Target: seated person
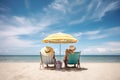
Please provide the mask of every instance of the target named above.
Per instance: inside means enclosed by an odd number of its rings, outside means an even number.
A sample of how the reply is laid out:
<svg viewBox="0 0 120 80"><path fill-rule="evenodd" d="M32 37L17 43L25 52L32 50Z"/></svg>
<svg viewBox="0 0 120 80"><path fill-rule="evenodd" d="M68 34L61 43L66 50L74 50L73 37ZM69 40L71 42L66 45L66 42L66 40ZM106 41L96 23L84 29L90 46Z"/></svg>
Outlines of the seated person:
<svg viewBox="0 0 120 80"><path fill-rule="evenodd" d="M45 56L53 56L53 59L57 60L55 58L55 52L52 47L47 46L41 49L41 54ZM48 63L47 66L48 68Z"/></svg>
<svg viewBox="0 0 120 80"><path fill-rule="evenodd" d="M76 47L72 45L71 44L67 50L66 48L64 60L65 67L67 67L68 54L73 54L75 52L76 48ZM74 64L74 66L75 66L75 65Z"/></svg>

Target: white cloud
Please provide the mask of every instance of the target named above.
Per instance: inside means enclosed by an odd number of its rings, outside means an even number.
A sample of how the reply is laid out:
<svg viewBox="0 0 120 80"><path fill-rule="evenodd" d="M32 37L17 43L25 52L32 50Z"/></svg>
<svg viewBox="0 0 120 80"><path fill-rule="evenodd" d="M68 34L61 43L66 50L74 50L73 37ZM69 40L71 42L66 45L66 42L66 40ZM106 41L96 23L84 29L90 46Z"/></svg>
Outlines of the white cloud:
<svg viewBox="0 0 120 80"><path fill-rule="evenodd" d="M48 27L54 24L58 23L61 18L60 16L58 17L57 13L51 11L54 11L51 9L55 8L54 9L62 11L62 8L64 11L64 5L63 6L61 2L60 4L58 3L62 1L56 1L49 5L52 5L47 7L46 6L47 11L43 13L40 12L37 16L39 17L33 16L32 16L28 18L29 17L19 16L13 16L9 17L9 16L0 15L0 26L1 24L0 29L0 42L1 46L0 47L0 52L2 49L3 53L7 51L6 49L10 49L8 50L11 51L15 51L11 49L16 48L23 49L30 47L37 46L36 42L37 43L38 43L37 40L32 40L28 38L20 38L21 35L31 36L31 37L37 34L38 36L38 33L41 38L41 36L44 37L41 35L46 35L52 32L49 31L50 27L49 29ZM27 7L29 10L30 6L28 0L25 0L26 9ZM47 34L41 31L45 31L48 30L47 32L48 32ZM66 4L68 4L66 3L68 2L63 0L65 5ZM53 13L51 17L51 12Z"/></svg>
<svg viewBox="0 0 120 80"><path fill-rule="evenodd" d="M105 42L107 43L103 43L99 45L95 46L96 45L92 46L88 46L85 48L84 48L82 53L85 54L118 54L120 51L120 42Z"/></svg>
<svg viewBox="0 0 120 80"><path fill-rule="evenodd" d="M2 30L0 30L0 34L1 32L0 37L0 44L1 44L0 48L5 48L18 47L25 47L32 46L34 42L30 40L26 40L22 39L19 38L20 35L29 35L33 33L34 33L34 29L30 28L18 27L19 28L15 27L9 27L11 26L7 27L6 29ZM3 25L2 27L4 27Z"/></svg>
<svg viewBox="0 0 120 80"><path fill-rule="evenodd" d="M34 33L35 28L31 27L26 27L28 28L23 27L19 27L9 26L9 27L5 29L0 31L1 35L0 33L0 36L15 36L24 35L28 35Z"/></svg>
<svg viewBox="0 0 120 80"><path fill-rule="evenodd" d="M98 0L98 2L95 10L99 9L102 4L102 1L100 0Z"/></svg>
<svg viewBox="0 0 120 80"><path fill-rule="evenodd" d="M72 5L71 12L73 7L74 10L73 12L77 12L74 14L73 13L74 17L77 13L77 15L80 15L78 16L74 19L75 18L71 18L71 21L68 23L71 25L75 24L79 24L87 21L98 21L102 20L103 17L107 15L107 13L111 11L118 10L120 8L119 5L120 1L107 1L97 0L93 0L89 2L86 1L79 5L79 6L76 4L73 6ZM79 7L79 8L74 9L74 7ZM73 5L76 1L72 3ZM85 3L89 4L87 5L83 3ZM80 17L80 19L77 18Z"/></svg>
<svg viewBox="0 0 120 80"><path fill-rule="evenodd" d="M88 5L87 12L91 12L91 10L92 10L94 5L94 1L92 2Z"/></svg>
<svg viewBox="0 0 120 80"><path fill-rule="evenodd" d="M102 54L107 52L107 49L102 47L94 47L90 46L88 47L82 50L84 51L81 53L86 54Z"/></svg>
<svg viewBox="0 0 120 80"><path fill-rule="evenodd" d="M105 34L114 35L120 35L120 31L118 30L120 30L120 26L117 26L115 27L110 28L102 30L107 33Z"/></svg>
<svg viewBox="0 0 120 80"><path fill-rule="evenodd" d="M118 1L114 1L116 2L111 2L107 4L103 3L105 2L100 3L102 2L98 2L98 4L95 10L94 12L93 10L93 14L91 18L93 19L100 20L102 19L100 18L103 18L106 14L106 13L117 9L120 8L119 5L120 2ZM102 5L103 4L105 5Z"/></svg>
<svg viewBox="0 0 120 80"><path fill-rule="evenodd" d="M100 33L100 30L96 30L94 31L90 31L82 32L74 33L74 36L79 37L83 35L87 36L85 35L90 36L96 35Z"/></svg>
<svg viewBox="0 0 120 80"><path fill-rule="evenodd" d="M107 42L106 45L111 46L115 46L113 47L117 48L115 47L120 48L120 42Z"/></svg>
<svg viewBox="0 0 120 80"><path fill-rule="evenodd" d="M44 10L47 14L47 16L52 16L52 18L56 19L56 22L57 20L60 24L61 21L67 22L65 23L71 25L82 23L86 21L90 21L88 20L92 21L101 20L103 16L104 17L105 16L107 12L119 9L119 1L107 1L109 2L105 1L97 0L93 0L90 2L82 0L70 0L72 1L66 0L57 0L53 1L50 5L49 3L48 7L45 7ZM88 5L85 4L87 3ZM77 15L79 16L76 16Z"/></svg>
<svg viewBox="0 0 120 80"><path fill-rule="evenodd" d="M57 1L49 6L50 7L59 11L63 11L61 12L66 13L65 6L60 2L62 1L57 0L59 1ZM67 0L64 0L63 3L66 1Z"/></svg>
<svg viewBox="0 0 120 80"><path fill-rule="evenodd" d="M50 9L50 10L59 11L60 11L60 13L65 13L62 15L66 14L70 14L76 12L76 9L75 9L77 5L78 7L84 3L84 0L56 0L51 4L49 5L47 10ZM77 9L79 12L80 8L79 7L79 10ZM46 8L45 9L46 11ZM59 13L59 12L58 12L58 13Z"/></svg>
<svg viewBox="0 0 120 80"><path fill-rule="evenodd" d="M0 44L1 44L0 48L5 48L18 47L28 47L32 46L32 43L34 42L27 40L22 40L20 39L16 36L6 36L8 37L5 36L3 37L1 37L0 40Z"/></svg>
<svg viewBox="0 0 120 80"><path fill-rule="evenodd" d="M63 13L66 14L67 12L68 6L66 5L69 5L68 0L57 0L53 1L49 6L48 4L48 7L43 9L48 12L51 11L53 11L55 14L57 10L58 11L60 11L56 13Z"/></svg>
<svg viewBox="0 0 120 80"><path fill-rule="evenodd" d="M77 20L72 21L68 24L73 25L71 24L76 24L84 22L86 20L86 16L81 17L79 20Z"/></svg>
<svg viewBox="0 0 120 80"><path fill-rule="evenodd" d="M28 48L30 48L25 51L26 52L30 52L30 50L32 54L33 53L36 51L32 51L30 47L32 47L36 46L40 48L42 44L39 39L39 42L37 40L33 40L25 37L26 38L20 38L21 35L29 36L33 37L39 34L40 35L36 37L39 38L40 38L44 36L44 37L53 31L49 31L49 29L52 29L48 27L54 24L56 24L59 19L60 18L53 16L55 15L51 16L52 15L48 12L43 13L45 14L41 13L40 12L39 17L33 16L32 16L28 18L29 17L19 16L11 16L11 17L3 15L0 15L0 34L1 32L0 37L0 50L1 54L8 52L14 52L13 55L16 52L20 52L19 54L24 52L25 49ZM19 48L17 49L13 50L13 48ZM47 33L44 33L44 31L47 31ZM38 43L41 45L36 44ZM19 50L18 49L22 49L21 50ZM23 51L22 52L20 51L22 50Z"/></svg>
<svg viewBox="0 0 120 80"><path fill-rule="evenodd" d="M94 31L89 31L84 33L83 35L85 35L89 38L88 39L94 40L92 39L99 39L107 37L107 35L106 34L102 34L102 31L98 30Z"/></svg>
<svg viewBox="0 0 120 80"><path fill-rule="evenodd" d="M4 16L0 16L1 17L0 22L0 45L1 43L0 49L6 48L9 49L7 48L12 49L14 47L22 48L25 47L29 47L36 46L35 42L36 44L36 41L35 40L25 39L26 38L21 39L20 36L23 35L30 36L34 36L34 34L38 34L38 32L46 30L46 29L49 25L53 24L53 21L51 19L47 19L47 20L43 17L42 19L37 22L35 20L33 23L33 19L35 18L28 18L21 16L23 17L17 16L8 17ZM8 23L5 22L7 21Z"/></svg>
<svg viewBox="0 0 120 80"><path fill-rule="evenodd" d="M25 17L13 16L13 20L17 23L23 25L27 24L28 26L30 24L30 20L29 20L26 18Z"/></svg>
<svg viewBox="0 0 120 80"><path fill-rule="evenodd" d="M72 19L73 17L74 16L79 13L79 12L83 10L83 8L80 8L83 3L84 5L84 0L54 0L56 1L52 1L54 2L49 5L47 6L49 7L45 7L44 10L46 13L51 14L49 15L53 17L51 18L55 18L59 23L63 22L65 24L71 24L69 25L74 24L82 23L86 18L86 16L80 17L81 18L76 20L75 18L74 20Z"/></svg>
<svg viewBox="0 0 120 80"><path fill-rule="evenodd" d="M1 35L0 33L1 37L2 35L5 36L11 36L9 35L13 36L24 35L28 35L36 32L37 31L44 29L44 27L43 26L38 28L38 26L31 23L33 22L29 19L24 17L12 16L14 17L12 17L8 18L10 17L6 18L7 17L2 18L2 22L0 23L1 27L0 26L1 31L0 29ZM6 21L7 21L9 20L9 21L7 24Z"/></svg>
<svg viewBox="0 0 120 80"><path fill-rule="evenodd" d="M119 33L120 27L113 27L111 28L98 30L89 31L83 32L78 32L73 34L74 36L79 37L83 37L83 36L87 39L93 40L94 39L100 39L105 38L111 36L120 35L120 31Z"/></svg>
<svg viewBox="0 0 120 80"><path fill-rule="evenodd" d="M88 39L92 40L95 39L101 39L106 37L106 35L96 35L88 37Z"/></svg>
<svg viewBox="0 0 120 80"><path fill-rule="evenodd" d="M30 5L29 0L25 0L25 5L27 9L30 9Z"/></svg>
<svg viewBox="0 0 120 80"><path fill-rule="evenodd" d="M100 33L100 30L96 30L94 31L89 31L82 33L85 35L95 35Z"/></svg>
<svg viewBox="0 0 120 80"><path fill-rule="evenodd" d="M84 33L81 32L76 33L72 34L77 37L79 37Z"/></svg>
<svg viewBox="0 0 120 80"><path fill-rule="evenodd" d="M112 41L104 42L102 41L99 43L95 41L96 42L84 44L82 45L81 43L83 42L80 42L81 45L80 46L78 45L77 47L83 46L79 49L82 50L82 54L119 54L120 52L120 42L118 41ZM91 40L100 39L98 40L103 39L109 37L113 37L114 39L114 36L120 36L120 31L119 33L120 27L112 27L114 28L103 29L94 31L80 32L74 34L74 36L79 37L77 38L83 37L81 39L85 38L87 40Z"/></svg>

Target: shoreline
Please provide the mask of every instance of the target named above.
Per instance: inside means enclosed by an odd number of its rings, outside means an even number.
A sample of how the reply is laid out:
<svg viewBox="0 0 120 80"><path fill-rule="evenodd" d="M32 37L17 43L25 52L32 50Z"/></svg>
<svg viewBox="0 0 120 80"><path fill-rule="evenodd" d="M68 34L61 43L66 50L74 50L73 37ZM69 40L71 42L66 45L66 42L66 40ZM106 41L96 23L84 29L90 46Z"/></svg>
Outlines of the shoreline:
<svg viewBox="0 0 120 80"><path fill-rule="evenodd" d="M80 58L80 62L86 62L90 63L94 62L101 63L102 61L102 63L106 62L111 63L117 62L118 64L120 61L120 56L81 56ZM39 62L40 61L40 57L38 56L3 56L5 57L1 56L0 57L0 62ZM57 60L63 61L64 57L56 56L56 60L59 61Z"/></svg>

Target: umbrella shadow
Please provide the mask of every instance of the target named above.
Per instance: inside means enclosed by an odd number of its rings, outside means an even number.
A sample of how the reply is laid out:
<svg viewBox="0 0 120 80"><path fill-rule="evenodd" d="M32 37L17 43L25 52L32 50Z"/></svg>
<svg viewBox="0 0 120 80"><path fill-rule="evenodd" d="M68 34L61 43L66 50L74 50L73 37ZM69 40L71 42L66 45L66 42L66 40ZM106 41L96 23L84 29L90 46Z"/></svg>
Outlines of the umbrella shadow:
<svg viewBox="0 0 120 80"><path fill-rule="evenodd" d="M67 71L69 72L73 71L77 72L81 71L88 70L88 68L81 67L81 68L69 67L67 68L63 68L59 70L56 71L60 71L65 72Z"/></svg>
<svg viewBox="0 0 120 80"><path fill-rule="evenodd" d="M52 70L65 72L68 71L68 72L75 71L75 72L88 70L88 68L82 67L78 68L74 67L69 67L65 68L57 69L53 67L47 67L49 68L46 67L43 69L48 70Z"/></svg>

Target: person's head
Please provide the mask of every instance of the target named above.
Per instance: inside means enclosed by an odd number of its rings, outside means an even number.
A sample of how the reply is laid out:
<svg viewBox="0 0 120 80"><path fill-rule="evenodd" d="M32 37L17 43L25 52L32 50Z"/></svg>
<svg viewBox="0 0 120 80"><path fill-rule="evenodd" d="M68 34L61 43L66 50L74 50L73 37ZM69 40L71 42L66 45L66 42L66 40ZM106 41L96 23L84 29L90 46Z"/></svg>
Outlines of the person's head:
<svg viewBox="0 0 120 80"><path fill-rule="evenodd" d="M46 56L53 55L54 51L52 47L47 46L41 49L41 53Z"/></svg>
<svg viewBox="0 0 120 80"><path fill-rule="evenodd" d="M69 48L69 50L74 51L76 50L76 47L74 45L70 45Z"/></svg>
<svg viewBox="0 0 120 80"><path fill-rule="evenodd" d="M46 46L45 51L47 53L53 52L53 48L49 47L50 46Z"/></svg>

